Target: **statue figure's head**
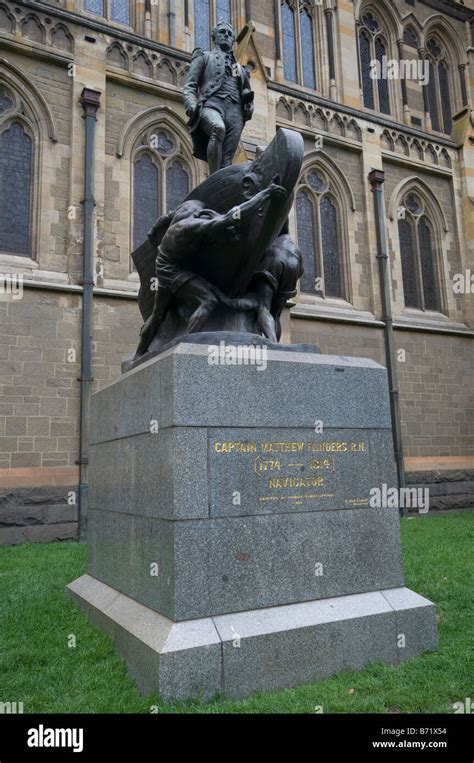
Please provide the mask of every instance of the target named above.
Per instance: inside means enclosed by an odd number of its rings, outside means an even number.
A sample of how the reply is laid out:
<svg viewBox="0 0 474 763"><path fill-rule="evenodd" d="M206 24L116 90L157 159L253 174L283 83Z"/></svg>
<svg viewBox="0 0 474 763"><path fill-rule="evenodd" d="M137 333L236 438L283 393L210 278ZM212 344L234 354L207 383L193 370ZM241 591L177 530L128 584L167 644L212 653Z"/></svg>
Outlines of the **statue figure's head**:
<svg viewBox="0 0 474 763"><path fill-rule="evenodd" d="M203 202L198 200L190 200L184 202L177 207L173 214L172 221L173 224L192 217L198 216L199 213L205 206Z"/></svg>
<svg viewBox="0 0 474 763"><path fill-rule="evenodd" d="M212 30L211 36L214 43L220 48L225 51L230 51L232 49L235 38L233 27L228 22L218 22Z"/></svg>

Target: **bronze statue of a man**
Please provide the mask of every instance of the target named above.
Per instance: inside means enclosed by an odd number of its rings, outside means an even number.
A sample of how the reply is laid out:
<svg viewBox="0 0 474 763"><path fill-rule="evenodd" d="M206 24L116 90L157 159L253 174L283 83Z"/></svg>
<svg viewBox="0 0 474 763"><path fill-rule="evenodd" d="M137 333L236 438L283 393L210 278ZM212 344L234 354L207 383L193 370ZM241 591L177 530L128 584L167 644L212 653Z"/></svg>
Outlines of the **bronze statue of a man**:
<svg viewBox="0 0 474 763"><path fill-rule="evenodd" d="M191 131L195 156L208 162L210 174L232 163L245 122L251 119L253 112L253 92L250 87L249 73L247 68L236 62L233 51L235 37L233 29L228 23L219 22L212 31L214 46L211 51L203 51L200 47L194 50L184 89L184 106L189 119L188 127Z"/></svg>

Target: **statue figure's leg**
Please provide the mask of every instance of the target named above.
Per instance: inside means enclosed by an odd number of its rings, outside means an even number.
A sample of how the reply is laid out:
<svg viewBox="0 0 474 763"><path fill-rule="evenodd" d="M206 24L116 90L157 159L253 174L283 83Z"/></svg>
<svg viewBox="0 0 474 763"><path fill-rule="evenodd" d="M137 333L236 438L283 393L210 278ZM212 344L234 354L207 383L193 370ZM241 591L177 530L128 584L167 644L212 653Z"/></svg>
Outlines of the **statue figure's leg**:
<svg viewBox="0 0 474 763"><path fill-rule="evenodd" d="M225 135L222 150L222 154L221 167L226 167L231 165L237 150L244 124L241 107L231 102L226 104L225 131Z"/></svg>
<svg viewBox="0 0 474 763"><path fill-rule="evenodd" d="M262 280L258 284L255 291L258 305L258 322L259 326L262 331L264 336L271 341L277 343L278 341L276 322L271 312L271 307L274 294L274 290L270 284L266 280Z"/></svg>
<svg viewBox="0 0 474 763"><path fill-rule="evenodd" d="M141 356L146 352L160 326L167 314L172 294L169 288L159 286L155 294L155 299L152 313L142 327L140 331L140 341L136 352L136 356Z"/></svg>
<svg viewBox="0 0 474 763"><path fill-rule="evenodd" d="M192 312L188 322L187 329L189 333L199 332L217 305L219 300L205 280L197 276L183 283L183 285L176 293L177 299L185 304Z"/></svg>
<svg viewBox="0 0 474 763"><path fill-rule="evenodd" d="M255 289L258 305L258 321L261 329L267 338L276 342L280 341L282 331L280 319L281 314L288 300L293 298L297 292L297 283L303 272L302 254L298 247L288 233L282 233L267 250L260 266L261 270L253 277L256 284Z"/></svg>
<svg viewBox="0 0 474 763"><path fill-rule="evenodd" d="M294 291L290 293L278 293L274 296L271 309L272 315L274 319L276 331L276 341L280 342L282 330L281 326L280 317L284 307L289 298L296 296Z"/></svg>
<svg viewBox="0 0 474 763"><path fill-rule="evenodd" d="M203 130L209 137L207 152L207 158L210 175L222 167L222 148L225 136L226 130L223 120L219 112L214 109L204 107L201 114L200 125Z"/></svg>

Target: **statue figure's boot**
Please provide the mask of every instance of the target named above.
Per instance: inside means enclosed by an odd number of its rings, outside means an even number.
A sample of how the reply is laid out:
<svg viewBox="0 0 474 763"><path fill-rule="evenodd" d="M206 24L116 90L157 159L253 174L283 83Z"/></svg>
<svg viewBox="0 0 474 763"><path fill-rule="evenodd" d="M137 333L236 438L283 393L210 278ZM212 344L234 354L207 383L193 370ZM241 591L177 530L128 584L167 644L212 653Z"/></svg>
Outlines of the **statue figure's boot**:
<svg viewBox="0 0 474 763"><path fill-rule="evenodd" d="M213 132L209 139L207 151L207 158L210 174L212 174L221 168L222 156L222 140Z"/></svg>

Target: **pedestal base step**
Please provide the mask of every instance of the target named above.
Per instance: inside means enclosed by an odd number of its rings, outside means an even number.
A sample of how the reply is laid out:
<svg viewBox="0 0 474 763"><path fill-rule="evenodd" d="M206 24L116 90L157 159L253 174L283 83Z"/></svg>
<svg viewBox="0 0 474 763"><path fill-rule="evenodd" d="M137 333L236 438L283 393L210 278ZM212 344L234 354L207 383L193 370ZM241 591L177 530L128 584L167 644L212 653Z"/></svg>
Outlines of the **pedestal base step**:
<svg viewBox="0 0 474 763"><path fill-rule="evenodd" d="M436 614L434 604L405 587L229 614L175 623L89 575L84 575L67 586L70 594L92 623L111 636L116 650L125 660L129 673L141 692L146 695L158 692L165 699L210 698L217 695L241 699L257 691L276 690L318 681L344 670L357 669L374 662L392 665L437 647Z"/></svg>

